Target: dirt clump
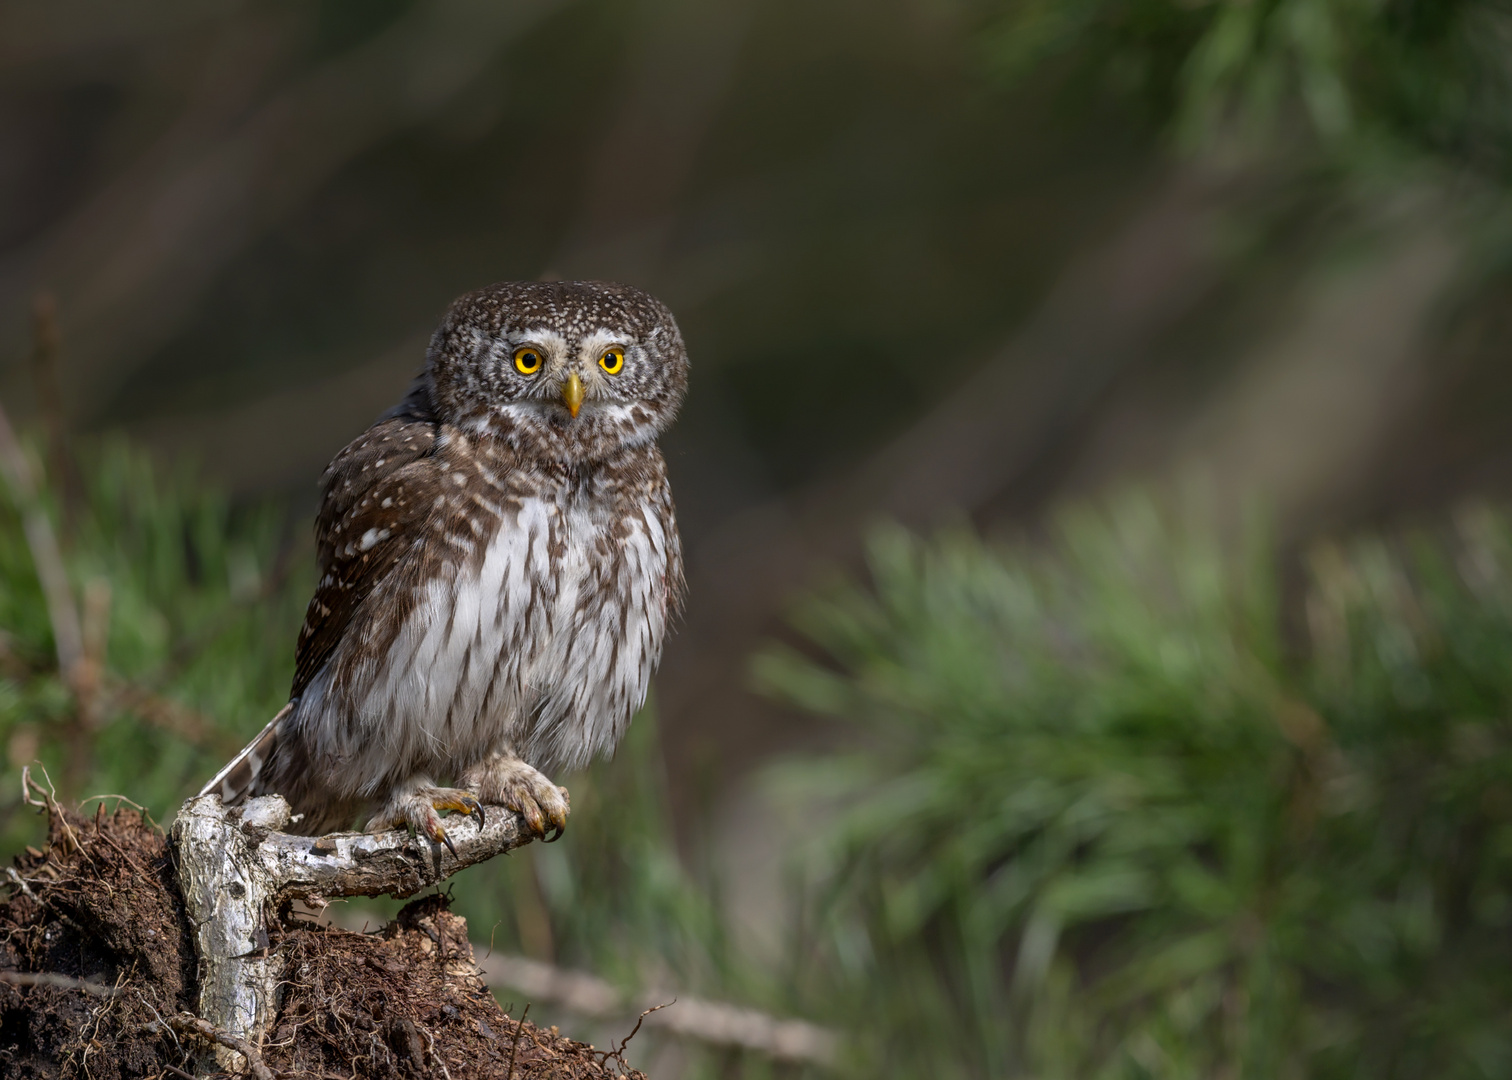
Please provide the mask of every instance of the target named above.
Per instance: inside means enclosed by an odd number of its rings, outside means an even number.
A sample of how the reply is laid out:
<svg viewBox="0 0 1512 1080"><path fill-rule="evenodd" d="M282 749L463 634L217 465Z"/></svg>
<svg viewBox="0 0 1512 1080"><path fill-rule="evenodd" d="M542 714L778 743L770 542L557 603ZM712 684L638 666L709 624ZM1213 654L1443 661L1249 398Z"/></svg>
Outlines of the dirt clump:
<svg viewBox="0 0 1512 1080"><path fill-rule="evenodd" d="M162 831L130 807L85 816L51 805L48 841L42 850L28 849L0 878L8 895L0 904L0 1080L124 1080L245 1075L204 1071L209 1046L186 1029L197 991L193 943L178 886L170 844ZM464 920L448 911L445 896L431 895L408 904L390 926L368 935L317 925L284 915L272 945L287 962L283 1003L261 1050L262 1064L278 1079L402 1080L449 1076L456 1080L594 1080L641 1076L619 1058L505 1014L479 976Z"/></svg>
<svg viewBox="0 0 1512 1080"><path fill-rule="evenodd" d="M0 907L0 1078L39 1078L85 1076L98 1080L157 1075L166 1063L183 1059L161 1021L191 1007L194 955L165 836L125 806L108 815L102 803L92 818L54 810L44 850L28 849L0 879L12 893Z"/></svg>
<svg viewBox="0 0 1512 1080"><path fill-rule="evenodd" d="M483 1080L534 1077L574 1080L625 1075L642 1080L644 1076L608 1055L504 1013L479 975L464 920L448 910L445 895L429 895L407 905L393 922L373 935L308 924L286 929L280 945L289 959L287 995L263 1057L268 1066L301 1075L348 1074L355 1068L360 1076L422 1078L445 1076Z"/></svg>

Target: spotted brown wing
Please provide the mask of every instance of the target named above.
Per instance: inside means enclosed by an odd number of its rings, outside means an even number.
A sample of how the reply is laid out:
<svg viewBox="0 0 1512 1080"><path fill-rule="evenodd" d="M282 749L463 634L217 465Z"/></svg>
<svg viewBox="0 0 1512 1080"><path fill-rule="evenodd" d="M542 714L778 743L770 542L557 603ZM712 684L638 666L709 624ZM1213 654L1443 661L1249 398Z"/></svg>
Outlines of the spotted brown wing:
<svg viewBox="0 0 1512 1080"><path fill-rule="evenodd" d="M321 576L298 638L292 697L298 697L336 647L358 607L420 533L432 507L427 490L433 487L431 456L435 442L435 426L428 420L403 415L381 420L341 452L329 466L323 479L323 505L316 524L317 554Z"/></svg>

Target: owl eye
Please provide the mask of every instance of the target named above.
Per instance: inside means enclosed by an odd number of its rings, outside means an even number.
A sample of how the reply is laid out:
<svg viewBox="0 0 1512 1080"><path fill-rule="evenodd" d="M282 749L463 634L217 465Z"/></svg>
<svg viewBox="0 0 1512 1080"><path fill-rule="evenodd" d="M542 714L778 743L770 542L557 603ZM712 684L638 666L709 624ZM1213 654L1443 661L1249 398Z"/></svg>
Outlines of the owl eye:
<svg viewBox="0 0 1512 1080"><path fill-rule="evenodd" d="M520 374L531 375L539 371L542 365L542 359L539 351L534 348L524 347L515 351L513 358L516 369Z"/></svg>
<svg viewBox="0 0 1512 1080"><path fill-rule="evenodd" d="M599 365L607 374L616 375L620 373L624 364L624 354L622 349L613 348L605 351L599 360Z"/></svg>

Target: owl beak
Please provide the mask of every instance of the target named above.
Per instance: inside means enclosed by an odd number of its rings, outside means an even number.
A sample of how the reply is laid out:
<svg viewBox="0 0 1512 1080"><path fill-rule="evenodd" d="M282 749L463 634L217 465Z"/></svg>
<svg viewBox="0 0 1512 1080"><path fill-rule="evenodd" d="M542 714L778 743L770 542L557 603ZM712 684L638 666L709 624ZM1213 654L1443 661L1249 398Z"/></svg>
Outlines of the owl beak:
<svg viewBox="0 0 1512 1080"><path fill-rule="evenodd" d="M584 386L578 374L574 372L561 384L562 400L572 417L576 418L579 413L584 397Z"/></svg>

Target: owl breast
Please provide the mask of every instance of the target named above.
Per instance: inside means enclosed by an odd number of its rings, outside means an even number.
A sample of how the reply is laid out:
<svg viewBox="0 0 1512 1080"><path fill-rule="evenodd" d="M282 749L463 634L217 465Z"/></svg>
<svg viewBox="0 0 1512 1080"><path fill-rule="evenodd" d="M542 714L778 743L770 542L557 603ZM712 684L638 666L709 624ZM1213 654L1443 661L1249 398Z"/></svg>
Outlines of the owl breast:
<svg viewBox="0 0 1512 1080"><path fill-rule="evenodd" d="M576 769L616 743L643 702L665 635L678 554L674 523L656 511L659 500L627 500L589 485L541 485L535 494L468 498L411 557L426 560L424 571L394 576L410 594L373 595L371 601L409 612L384 651L357 664L334 659L312 682L297 705L301 729L333 739L323 749L338 787L351 797L367 797L383 789L398 772L422 771L442 780L506 745L541 770Z"/></svg>

